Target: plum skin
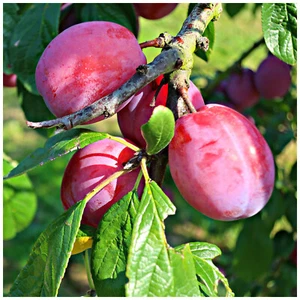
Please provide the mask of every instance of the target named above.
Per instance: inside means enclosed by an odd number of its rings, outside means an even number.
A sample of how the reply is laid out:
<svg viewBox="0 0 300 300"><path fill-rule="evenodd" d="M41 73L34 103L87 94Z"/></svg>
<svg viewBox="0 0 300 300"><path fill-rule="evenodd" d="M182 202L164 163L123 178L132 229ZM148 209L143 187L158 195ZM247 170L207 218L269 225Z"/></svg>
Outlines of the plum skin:
<svg viewBox="0 0 300 300"><path fill-rule="evenodd" d="M247 108L254 106L259 100L259 94L254 83L255 74L252 70L248 69L243 69L238 73L234 73L230 75L226 82L226 88L225 86L226 93L231 102L234 104L238 111L242 111Z"/></svg>
<svg viewBox="0 0 300 300"><path fill-rule="evenodd" d="M138 66L146 63L146 59L133 33L123 26L111 22L101 21L93 21L78 24L70 27L62 32L51 41L43 53L37 65L35 77L38 91L42 95L47 106L52 113L57 117L62 117L75 112L91 104L97 100L109 94L118 88L134 75ZM93 123L103 119L103 115L97 118L87 123ZM120 109L130 100L127 100Z"/></svg>
<svg viewBox="0 0 300 300"><path fill-rule="evenodd" d="M6 87L16 87L17 79L17 75L15 74L9 74L3 73L3 86Z"/></svg>
<svg viewBox="0 0 300 300"><path fill-rule="evenodd" d="M87 193L91 191L104 180L114 173L123 169L123 163L125 163L133 156L134 151L120 143L109 139L104 139L88 145L84 148L77 151L70 160L64 173L61 188L61 198L64 208L67 209L85 197ZM82 219L82 224L86 224L97 228L99 222L108 209L130 191L133 189L140 169L136 169L115 179L89 200L85 208Z"/></svg>
<svg viewBox="0 0 300 300"><path fill-rule="evenodd" d="M142 148L146 148L146 143L142 135L140 127L147 122L150 118L155 107L160 105L166 106L167 96L168 98L168 84L163 85L157 97L155 102L155 106L151 106L151 103L154 97L158 86L162 80L163 76L159 76L155 81L149 84L142 89L136 94L134 96L128 105L123 108L117 115L118 119L118 123L123 136L133 141ZM196 110L205 105L203 98L199 90L191 80L188 94Z"/></svg>
<svg viewBox="0 0 300 300"><path fill-rule="evenodd" d="M180 192L187 202L203 214L213 219L227 221L250 217L258 212L266 205L273 191L275 172L273 156L269 147L262 135L254 125L242 115L236 111L225 106L214 104L208 104L195 113L184 116L176 121L175 134L169 146L169 164L172 177Z"/></svg>
<svg viewBox="0 0 300 300"><path fill-rule="evenodd" d="M264 60L263 60L257 70L254 78L256 87L261 96L267 99L272 99L278 97L283 97L288 91L291 84L290 66L282 61L278 58L274 56L269 56Z"/></svg>
<svg viewBox="0 0 300 300"><path fill-rule="evenodd" d="M150 20L153 20L162 18L166 16L172 12L176 7L179 3L135 3L133 4L138 15Z"/></svg>

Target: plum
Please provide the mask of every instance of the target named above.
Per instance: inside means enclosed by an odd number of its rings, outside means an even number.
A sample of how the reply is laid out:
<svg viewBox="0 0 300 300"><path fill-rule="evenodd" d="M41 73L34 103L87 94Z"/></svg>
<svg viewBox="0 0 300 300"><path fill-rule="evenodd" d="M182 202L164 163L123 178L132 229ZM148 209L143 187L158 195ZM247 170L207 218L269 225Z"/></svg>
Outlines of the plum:
<svg viewBox="0 0 300 300"><path fill-rule="evenodd" d="M145 57L134 35L127 28L115 23L103 21L91 21L82 23L69 27L54 38L46 48L41 57L38 63L35 76L37 89L43 97L48 108L57 117L62 117L73 113L91 104L97 100L109 94L118 88L128 80L136 72L136 68L140 65L146 63ZM87 123L93 123L103 119L105 117L101 116ZM118 108L120 109L125 106L128 101Z"/></svg>
<svg viewBox="0 0 300 300"><path fill-rule="evenodd" d="M169 146L169 162L171 175L180 192L187 202L203 214L214 219L227 221L250 217L260 211L268 201L274 188L274 160L269 146L257 128L248 119L238 112L230 108L216 104L208 104L195 113L186 115L177 120L175 128L175 134Z"/></svg>

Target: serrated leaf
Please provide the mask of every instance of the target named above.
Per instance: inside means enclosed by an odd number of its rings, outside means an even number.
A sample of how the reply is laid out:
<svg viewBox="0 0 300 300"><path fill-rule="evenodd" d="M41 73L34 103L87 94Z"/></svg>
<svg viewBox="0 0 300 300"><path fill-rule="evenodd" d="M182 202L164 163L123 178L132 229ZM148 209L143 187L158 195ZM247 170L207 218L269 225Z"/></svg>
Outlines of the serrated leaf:
<svg viewBox="0 0 300 300"><path fill-rule="evenodd" d="M169 215L175 213L175 208L171 202L155 182L146 183L133 228L131 244L129 251L126 274L130 281L126 285L126 296L131 297L137 296L141 297L152 296L165 296L172 295L173 272L168 253L168 247L164 231L163 220Z"/></svg>
<svg viewBox="0 0 300 300"><path fill-rule="evenodd" d="M220 255L221 255L221 251L216 245L204 242L190 242L189 244L190 250L192 253L194 255L200 258L205 259L212 259ZM176 250L180 250L184 248L185 246L185 244L175 247Z"/></svg>
<svg viewBox="0 0 300 300"><path fill-rule="evenodd" d="M213 263L212 259L220 255L221 255L221 251L216 245L204 242L191 242L189 244L190 250L193 255L196 273L199 278L199 283L201 290L204 295L213 297L218 296L217 289L219 279L223 284L226 290L226 296L234 296L234 294L229 286L228 281L225 277ZM183 244L176 247L175 248L177 251L185 248L187 244Z"/></svg>
<svg viewBox="0 0 300 300"><path fill-rule="evenodd" d="M245 3L226 3L225 5L225 9L227 13L231 18L235 16L245 7Z"/></svg>
<svg viewBox="0 0 300 300"><path fill-rule="evenodd" d="M19 8L17 4L13 3L3 3L3 72L7 74L11 74L12 72L11 66L10 59L9 47L12 34L17 23L19 19L19 17L17 13Z"/></svg>
<svg viewBox="0 0 300 300"><path fill-rule="evenodd" d="M35 79L35 69L41 55L46 47L50 42L58 33L58 28L61 4L57 3L48 4L36 3L29 7L15 27L14 31L11 37L10 50L10 58L13 72L17 74L19 80L21 80L25 87L31 92L35 94L39 94L36 88Z"/></svg>
<svg viewBox="0 0 300 300"><path fill-rule="evenodd" d="M208 38L209 42L209 47L207 51L200 49L195 52L196 55L205 61L208 62L214 46L215 36L215 32L214 23L212 22L210 22L205 30L203 34L203 36ZM190 3L188 9L188 15L189 15L197 3Z"/></svg>
<svg viewBox="0 0 300 300"><path fill-rule="evenodd" d="M35 297L33 296L53 297L57 296L58 290L70 257L73 246L80 224L82 215L87 201L83 200L78 202L51 223L39 237L34 246L27 263L23 269L21 270L10 291L10 296L17 297L26 296Z"/></svg>
<svg viewBox="0 0 300 300"><path fill-rule="evenodd" d="M16 234L26 228L32 221L35 215L37 207L37 199L30 180L27 175L22 175L22 176L5 181L3 185L3 236L4 240L8 240L14 238ZM3 159L3 172L7 173L16 166L16 162L12 162L6 155Z"/></svg>
<svg viewBox="0 0 300 300"><path fill-rule="evenodd" d="M270 238L270 233L268 229L258 215L249 219L245 222L244 227L240 233L236 243L236 247L233 253L234 260L233 261L233 269L236 276L246 281L251 281L268 272L271 265L273 252L273 244Z"/></svg>
<svg viewBox="0 0 300 300"><path fill-rule="evenodd" d="M112 206L104 216L98 227L95 238L92 250L91 263L92 274L97 296L111 296L118 297L125 296L125 285L127 281L125 274L127 259L131 238L133 223L137 213L139 202L136 192L130 192L119 201Z"/></svg>
<svg viewBox="0 0 300 300"><path fill-rule="evenodd" d="M207 295L211 297L216 297L217 295L218 277L211 266L211 265L208 260L207 262L206 260L196 256L194 256L194 260L196 271L198 275L200 278L200 284L201 288L205 293Z"/></svg>
<svg viewBox="0 0 300 300"><path fill-rule="evenodd" d="M166 147L170 142L174 136L175 122L174 116L171 110L164 106L160 105L160 106L155 107L151 116L147 123L143 124L141 128L143 136L147 144L146 148L146 152L150 155L156 154Z"/></svg>
<svg viewBox="0 0 300 300"><path fill-rule="evenodd" d="M39 148L32 153L19 163L19 165L7 174L4 178L5 179L20 175L38 166L44 165L46 163L71 152L83 148L89 144L108 137L109 135L105 133L94 132L89 130L81 129L72 129L72 130L61 132L50 138L46 142L44 148Z"/></svg>
<svg viewBox="0 0 300 300"><path fill-rule="evenodd" d="M17 89L22 109L27 120L34 122L42 120L46 120L55 119L55 116L50 112L45 103L43 97L30 93L18 80L17 85ZM48 129L38 128L40 129L36 129L37 132L46 137L54 133L55 129L54 128Z"/></svg>
<svg viewBox="0 0 300 300"><path fill-rule="evenodd" d="M297 8L295 3L263 3L262 8L262 27L266 44L271 53L276 56L280 59L287 63L292 65L296 64L297 60Z"/></svg>
<svg viewBox="0 0 300 300"><path fill-rule="evenodd" d="M188 243L178 252L174 249L170 248L168 249L168 253L172 270L172 278L173 282L171 292L168 296L175 297L199 297L200 295L194 262L194 258Z"/></svg>
<svg viewBox="0 0 300 300"><path fill-rule="evenodd" d="M91 3L89 4L85 4L81 12L81 17L84 22L89 21L108 21L116 23L121 25L127 28L134 33L136 37L138 33L137 22L137 18L132 3Z"/></svg>

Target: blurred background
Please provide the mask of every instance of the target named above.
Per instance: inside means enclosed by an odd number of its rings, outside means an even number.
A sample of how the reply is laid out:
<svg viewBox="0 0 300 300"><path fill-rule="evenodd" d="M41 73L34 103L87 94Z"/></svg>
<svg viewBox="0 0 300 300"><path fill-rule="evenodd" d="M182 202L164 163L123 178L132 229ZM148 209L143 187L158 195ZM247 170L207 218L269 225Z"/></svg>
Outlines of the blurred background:
<svg viewBox="0 0 300 300"><path fill-rule="evenodd" d="M224 273L236 296L296 296L297 268L296 264L297 226L296 186L297 166L296 133L296 99L297 95L296 84L296 69L294 65L291 69L292 81L290 89L284 97L271 100L262 99L254 106L245 110L244 114L252 117L269 144L276 162L276 183L272 197L266 207L257 215L249 219L230 222L215 221L204 216L185 202L176 188L168 170L163 187L177 208L176 215L166 219L166 231L169 244L173 246L192 241L203 241L216 244L222 251L222 255L213 261ZM34 242L47 225L64 211L60 199L60 186L64 170L72 154L61 157L46 165L36 168L28 173L37 197L37 210L31 225L11 239L4 242L3 250L4 254L4 295L8 292L12 283L26 262ZM220 18L215 24L215 39L214 48L208 63L195 56L193 73L191 78L200 90L204 89L217 72L222 72L234 63L241 55L263 36L260 17L261 7L253 3L247 3L241 11L234 15L223 5L224 10ZM45 134L26 127L25 119L16 88L3 88L3 146L5 154L15 161L19 162L36 149L43 146L46 140ZM142 42L153 39L165 31L175 36L187 15L189 5L181 2L171 14L159 20L148 20L140 17L138 40ZM82 254L72 256L66 274L59 292L59 296L74 296L83 295L89 289L84 267ZM263 43L243 61L242 66L256 71L260 63L269 54L266 47ZM115 116L88 128L102 132L108 132L113 135L121 135ZM149 63L159 53L160 49L148 48L143 50ZM225 101L224 96L216 93L204 101L219 102Z"/></svg>

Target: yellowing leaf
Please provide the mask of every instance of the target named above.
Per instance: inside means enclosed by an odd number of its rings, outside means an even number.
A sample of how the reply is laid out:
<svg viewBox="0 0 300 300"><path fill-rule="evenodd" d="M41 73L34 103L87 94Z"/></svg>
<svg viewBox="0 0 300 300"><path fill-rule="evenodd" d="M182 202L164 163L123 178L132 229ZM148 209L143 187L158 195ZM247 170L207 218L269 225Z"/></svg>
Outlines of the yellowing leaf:
<svg viewBox="0 0 300 300"><path fill-rule="evenodd" d="M73 247L72 254L73 255L80 253L86 250L87 249L91 248L93 243L93 238L91 237L87 237L87 236L85 237L80 237L76 238L76 240Z"/></svg>

